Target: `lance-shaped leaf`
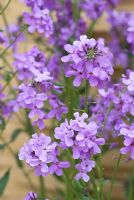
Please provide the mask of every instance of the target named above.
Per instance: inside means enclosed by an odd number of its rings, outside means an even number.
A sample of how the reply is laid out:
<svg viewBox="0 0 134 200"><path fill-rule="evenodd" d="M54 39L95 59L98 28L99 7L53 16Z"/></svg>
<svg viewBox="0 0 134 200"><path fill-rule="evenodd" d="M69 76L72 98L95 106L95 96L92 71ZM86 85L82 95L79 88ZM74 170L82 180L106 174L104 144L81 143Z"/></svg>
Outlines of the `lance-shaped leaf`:
<svg viewBox="0 0 134 200"><path fill-rule="evenodd" d="M0 180L0 195L1 197L6 187L9 180L10 173L10 169L8 170L7 171Z"/></svg>

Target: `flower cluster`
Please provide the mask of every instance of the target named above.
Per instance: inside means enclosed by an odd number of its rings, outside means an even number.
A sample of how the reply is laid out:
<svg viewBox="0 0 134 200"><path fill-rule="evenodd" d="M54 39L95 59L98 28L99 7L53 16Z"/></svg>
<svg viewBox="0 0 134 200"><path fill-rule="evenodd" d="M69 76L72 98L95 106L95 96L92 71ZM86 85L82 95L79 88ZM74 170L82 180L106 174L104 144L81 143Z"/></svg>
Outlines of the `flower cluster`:
<svg viewBox="0 0 134 200"><path fill-rule="evenodd" d="M134 33L134 27L133 23L134 19L134 15L133 13L123 12L124 11L120 12L114 11L110 13L109 17L109 21L111 25L111 33L112 39L110 44L111 50L116 58L115 61L117 61L116 65L120 65L124 67L127 67L129 63L128 64L129 56L129 55L134 54L134 43L133 39ZM117 51L118 49L118 53Z"/></svg>
<svg viewBox="0 0 134 200"><path fill-rule="evenodd" d="M42 74L46 72L44 71L47 71L45 65L46 59L43 52L39 51L40 50L36 47L33 47L31 50L23 54L14 54L15 61L13 63L18 72L18 76L19 80L22 80L27 79L27 80L31 79L35 79L36 76L42 72Z"/></svg>
<svg viewBox="0 0 134 200"><path fill-rule="evenodd" d="M40 34L44 37L49 37L53 32L53 22L48 9L43 7L42 8L42 3L41 6L38 0L37 4L35 1L26 1L27 5L31 6L32 8L32 12L30 13L25 12L23 15L24 17L24 21L29 25L28 30L31 33L33 33L37 31Z"/></svg>
<svg viewBox="0 0 134 200"><path fill-rule="evenodd" d="M106 119L106 122L105 127L100 128L103 132L104 136L108 139L110 135L109 132L110 131L112 132L113 136L119 136L119 132L121 128L125 126L126 121L131 122L131 119L134 115L134 95L133 91L134 87L132 77L130 76L133 76L133 72L129 71L128 75L123 75L123 77L120 83L111 85L107 90L101 89L99 90L100 98L98 99L98 103L93 107L91 108L92 112L91 119L97 121L95 122L103 124Z"/></svg>
<svg viewBox="0 0 134 200"><path fill-rule="evenodd" d="M58 121L59 120L60 120L63 113L67 113L67 109L65 105L61 102L57 95L52 93L52 91L55 91L59 93L61 92L61 88L60 87L55 85L53 80L54 80L49 71L48 70L49 68L46 63L46 59L43 52L39 51L38 48L34 47L30 51L23 54L14 54L15 59L14 65L16 68L18 72L18 77L19 79L24 81L24 83L19 86L18 89L19 93L15 103L14 106L14 111L18 111L19 108L26 108L30 110L28 117L33 120L33 125L38 125L39 128L42 129L44 128L44 119L46 119L56 117ZM47 113L44 109L44 102L48 108ZM50 59L49 63L48 61L48 66L50 65L50 61L53 63L52 59ZM50 109L51 106L51 111Z"/></svg>
<svg viewBox="0 0 134 200"><path fill-rule="evenodd" d="M79 19L77 20L76 21L76 16L74 15L73 10L74 5L73 1L69 0L64 0L64 5L62 2L58 1L54 7L54 11L56 12L56 19L54 22L54 27L55 33L51 36L50 41L53 45L58 47L59 48L63 48L66 43L73 40L73 38L79 38L81 34L85 33L87 31L87 27L85 22L81 16L80 16L78 11L77 15L79 15ZM76 4L76 9L77 11L78 7Z"/></svg>
<svg viewBox="0 0 134 200"><path fill-rule="evenodd" d="M60 144L61 148L65 149L70 148L72 151L73 155L73 159L81 160L79 164L78 162L75 166L78 171L77 175L75 176L76 180L83 179L86 183L87 181L88 183L89 179L88 173L95 167L95 163L92 159L92 156L97 154L101 152L99 146L104 144L105 142L103 138L97 138L97 125L94 121L90 122L88 122L88 116L85 112L80 116L78 112L77 111L74 115L75 119L73 120L71 119L69 123L67 119L66 118L65 122L55 129L55 138L59 140L60 140Z"/></svg>
<svg viewBox="0 0 134 200"><path fill-rule="evenodd" d="M131 14L130 20L128 22L128 26L127 33L128 31L127 38L127 42L132 45L132 52L134 55L134 13L132 16Z"/></svg>
<svg viewBox="0 0 134 200"><path fill-rule="evenodd" d="M134 92L134 71L129 71L128 77L127 77L123 75L123 80L122 81L127 87L127 88L130 92Z"/></svg>
<svg viewBox="0 0 134 200"><path fill-rule="evenodd" d="M58 158L59 153L58 149L58 145L56 142L52 142L50 137L43 134L43 133L39 134L41 135L33 134L31 139L26 143L24 145L20 150L19 155L19 159L21 160L25 160L25 161L29 166L33 167L37 176L46 176L49 174L56 174L59 176L61 176L63 172L62 173L62 169L67 168L70 166L69 162L65 161L60 161Z"/></svg>
<svg viewBox="0 0 134 200"><path fill-rule="evenodd" d="M99 18L103 13L103 12L108 11L109 11L109 9L114 7L118 4L119 0L94 0L90 1L92 0L81 0L80 3L80 7L82 7L82 8L87 14L90 19L95 20Z"/></svg>
<svg viewBox="0 0 134 200"><path fill-rule="evenodd" d="M96 40L92 38L93 39L88 39L86 35L82 35L81 37L80 35L80 41L75 41L74 40L73 45L68 44L64 46L65 50L69 53L69 55L62 57L62 61L65 62L69 62L66 73L66 76L69 77L74 76L75 78L73 82L74 86L78 87L84 79L88 80L90 85L96 87L101 87L110 80L110 77L113 73L112 58L113 58L112 54L107 47L104 46L104 40L102 39Z"/></svg>

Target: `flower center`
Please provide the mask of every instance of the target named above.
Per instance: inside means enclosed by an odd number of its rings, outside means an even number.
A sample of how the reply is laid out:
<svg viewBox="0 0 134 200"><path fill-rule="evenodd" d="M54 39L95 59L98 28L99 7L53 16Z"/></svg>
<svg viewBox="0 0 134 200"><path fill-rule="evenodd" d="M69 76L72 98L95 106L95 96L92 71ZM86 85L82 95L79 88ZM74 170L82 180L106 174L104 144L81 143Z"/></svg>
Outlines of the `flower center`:
<svg viewBox="0 0 134 200"><path fill-rule="evenodd" d="M94 49L89 49L87 53L87 57L88 59L92 59L96 57L95 56L96 54Z"/></svg>

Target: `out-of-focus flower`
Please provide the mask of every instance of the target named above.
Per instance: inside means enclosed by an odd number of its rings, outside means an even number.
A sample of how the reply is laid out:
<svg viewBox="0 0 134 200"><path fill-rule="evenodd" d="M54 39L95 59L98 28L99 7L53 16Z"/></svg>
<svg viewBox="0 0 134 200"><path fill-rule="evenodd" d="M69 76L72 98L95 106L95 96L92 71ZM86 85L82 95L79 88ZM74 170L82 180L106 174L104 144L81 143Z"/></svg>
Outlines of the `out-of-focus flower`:
<svg viewBox="0 0 134 200"><path fill-rule="evenodd" d="M120 132L121 133L119 134L124 136L124 142L123 142L125 147L121 148L121 150L120 150L122 154L128 154L128 153L130 154L130 158L133 159L134 159L134 126L132 125L133 126L128 126L121 128Z"/></svg>
<svg viewBox="0 0 134 200"><path fill-rule="evenodd" d="M47 9L43 9L43 10L40 8L36 6L33 9L32 13L26 13L25 11L24 16L24 18L25 22L29 25L28 30L31 33L33 33L37 31L37 32L45 37L49 37L53 32L53 22L49 14L49 10Z"/></svg>

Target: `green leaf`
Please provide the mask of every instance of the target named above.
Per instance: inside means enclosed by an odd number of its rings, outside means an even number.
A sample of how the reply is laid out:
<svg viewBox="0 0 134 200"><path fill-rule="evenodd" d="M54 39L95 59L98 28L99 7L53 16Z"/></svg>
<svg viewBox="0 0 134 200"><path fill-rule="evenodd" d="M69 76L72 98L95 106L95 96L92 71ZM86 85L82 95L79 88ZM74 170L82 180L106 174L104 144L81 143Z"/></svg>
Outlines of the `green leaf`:
<svg viewBox="0 0 134 200"><path fill-rule="evenodd" d="M6 187L9 180L10 174L10 169L8 170L7 171L0 180L0 195L1 197Z"/></svg>
<svg viewBox="0 0 134 200"><path fill-rule="evenodd" d="M14 142L16 139L20 134L23 130L19 128L18 128L14 130L11 137L10 142Z"/></svg>
<svg viewBox="0 0 134 200"><path fill-rule="evenodd" d="M3 143L5 144L0 144L0 150L4 150L4 148L10 143Z"/></svg>

